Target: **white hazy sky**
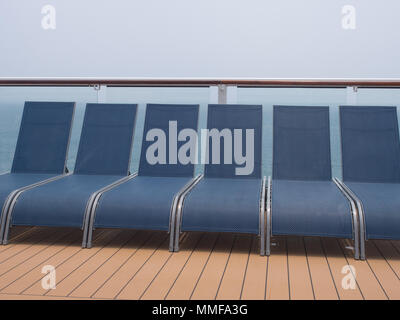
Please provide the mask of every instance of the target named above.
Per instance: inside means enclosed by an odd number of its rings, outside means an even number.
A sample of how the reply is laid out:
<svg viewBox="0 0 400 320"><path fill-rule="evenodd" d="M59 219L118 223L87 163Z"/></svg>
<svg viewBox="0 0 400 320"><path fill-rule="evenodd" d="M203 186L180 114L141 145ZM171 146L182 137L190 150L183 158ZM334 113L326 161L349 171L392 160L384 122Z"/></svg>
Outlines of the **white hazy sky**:
<svg viewBox="0 0 400 320"><path fill-rule="evenodd" d="M217 77L290 78L400 78L400 0L328 0L241 0L55 0L0 0L0 77L67 77ZM44 30L41 25L43 5L52 4L56 10L56 30ZM343 5L353 5L356 9L356 30L346 30L342 28L342 9Z"/></svg>

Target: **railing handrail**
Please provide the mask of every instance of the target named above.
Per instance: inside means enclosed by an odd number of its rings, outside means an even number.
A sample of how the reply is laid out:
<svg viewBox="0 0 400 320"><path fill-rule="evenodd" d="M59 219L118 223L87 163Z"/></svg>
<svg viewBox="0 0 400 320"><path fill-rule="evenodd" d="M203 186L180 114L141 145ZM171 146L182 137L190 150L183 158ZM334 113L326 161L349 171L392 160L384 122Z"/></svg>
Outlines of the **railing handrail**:
<svg viewBox="0 0 400 320"><path fill-rule="evenodd" d="M233 86L276 87L400 87L400 78L375 79L335 78L276 78L272 79L264 78L170 78L127 78L121 77L117 78L109 77L47 77L0 77L0 86L96 86L100 85L115 86L216 86L220 85Z"/></svg>

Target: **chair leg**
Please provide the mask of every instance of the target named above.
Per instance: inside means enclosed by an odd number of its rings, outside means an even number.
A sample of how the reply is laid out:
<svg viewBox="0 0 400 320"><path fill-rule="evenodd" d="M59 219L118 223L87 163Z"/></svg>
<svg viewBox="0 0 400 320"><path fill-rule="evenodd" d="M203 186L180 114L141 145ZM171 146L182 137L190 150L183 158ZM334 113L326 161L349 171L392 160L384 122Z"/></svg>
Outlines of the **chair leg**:
<svg viewBox="0 0 400 320"><path fill-rule="evenodd" d="M265 238L264 235L261 235L260 238L260 254L261 256L265 256L266 254L265 242Z"/></svg>
<svg viewBox="0 0 400 320"><path fill-rule="evenodd" d="M267 234L266 237L266 243L265 254L266 256L270 256L271 251L270 246L270 235Z"/></svg>
<svg viewBox="0 0 400 320"><path fill-rule="evenodd" d="M170 252L174 252L174 230L172 231L170 231L169 249Z"/></svg>
<svg viewBox="0 0 400 320"><path fill-rule="evenodd" d="M266 204L266 198L265 200L266 194L266 177L264 176L262 180L261 186L260 205L260 220L259 218L260 228L259 232L260 234L260 255L263 256L266 254L265 245L266 245L265 241L266 225L266 218L265 214Z"/></svg>
<svg viewBox="0 0 400 320"><path fill-rule="evenodd" d="M92 248L92 242L93 232L93 228L91 228L89 227L88 233L87 235L86 248Z"/></svg>
<svg viewBox="0 0 400 320"><path fill-rule="evenodd" d="M360 239L360 258L361 260L365 260L366 259L365 246L365 241L364 239Z"/></svg>
<svg viewBox="0 0 400 320"><path fill-rule="evenodd" d="M6 222L5 225L3 238L2 243L3 245L7 245L9 241L9 233L11 221L11 213L9 213L6 218Z"/></svg>
<svg viewBox="0 0 400 320"><path fill-rule="evenodd" d="M175 238L174 249L173 251L175 252L179 252L179 242L180 234L180 230L176 230Z"/></svg>
<svg viewBox="0 0 400 320"><path fill-rule="evenodd" d="M271 232L272 234L271 227L271 226L272 204L271 206L272 200L271 198L272 194L272 180L270 176L268 178L267 190L267 194L266 213L267 211L266 218L266 235L265 233L266 241L266 245L265 252L266 256L269 256L271 252Z"/></svg>

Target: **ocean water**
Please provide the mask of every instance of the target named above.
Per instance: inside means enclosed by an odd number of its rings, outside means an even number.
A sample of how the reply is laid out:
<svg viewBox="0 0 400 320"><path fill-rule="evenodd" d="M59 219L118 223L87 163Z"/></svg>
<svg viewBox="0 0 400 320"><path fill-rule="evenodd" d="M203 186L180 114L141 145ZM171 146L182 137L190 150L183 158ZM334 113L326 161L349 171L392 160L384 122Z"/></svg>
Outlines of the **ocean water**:
<svg viewBox="0 0 400 320"><path fill-rule="evenodd" d="M333 176L341 177L341 160L339 134L339 105L351 104L368 105L396 106L400 104L400 89L360 89L350 98L345 88L238 88L236 92L236 99L238 104L263 104L263 175L272 175L272 115L273 105L294 105L329 106L330 114L331 140L332 172ZM0 173L9 171L11 167L23 109L24 101L76 101L76 109L67 165L71 172L74 166L86 103L99 101L98 92L92 88L82 87L0 87ZM139 162L146 103L177 103L200 104L199 130L206 127L207 104L216 102L210 100L210 88L141 88L111 87L107 89L106 94L102 101L112 103L135 103L139 105L138 110L131 166L131 172L137 171ZM196 173L202 173L203 169L200 165L196 167Z"/></svg>

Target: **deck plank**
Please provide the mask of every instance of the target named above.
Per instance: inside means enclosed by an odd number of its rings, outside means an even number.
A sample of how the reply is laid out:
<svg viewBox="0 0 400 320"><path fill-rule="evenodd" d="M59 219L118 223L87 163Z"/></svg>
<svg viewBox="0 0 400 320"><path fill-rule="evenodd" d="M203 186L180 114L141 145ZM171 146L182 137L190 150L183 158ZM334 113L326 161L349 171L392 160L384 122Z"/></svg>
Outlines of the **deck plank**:
<svg viewBox="0 0 400 320"><path fill-rule="evenodd" d="M244 278L243 291L242 289L241 299L246 300L264 300L265 298L266 281L268 261L269 257L264 256L260 256L259 240L255 237L253 237L252 242L252 246L248 261L246 273Z"/></svg>
<svg viewBox="0 0 400 320"><path fill-rule="evenodd" d="M77 288L73 290L69 296L74 297L92 297L95 292L114 274L117 272L121 265L122 265L127 261L140 245L148 238L148 234L145 232L140 232L133 231L129 240L108 260L87 279L80 284Z"/></svg>
<svg viewBox="0 0 400 320"><path fill-rule="evenodd" d="M173 254L167 263L153 280L148 286L139 299L150 300L161 300L165 298L169 290L172 286L180 273L190 258L197 246L199 241L205 234L193 233L189 233L187 238L180 244L180 251Z"/></svg>
<svg viewBox="0 0 400 320"><path fill-rule="evenodd" d="M378 241L373 241L379 251L384 258L387 262L393 271L399 278L400 274L400 251L395 247L391 241L384 240L380 240Z"/></svg>
<svg viewBox="0 0 400 320"><path fill-rule="evenodd" d="M192 294L191 299L196 300L214 300L217 295L219 287L221 283L232 248L235 237L235 235L231 234L221 234L218 240L215 248L211 254L208 263L206 264L197 284L196 285Z"/></svg>
<svg viewBox="0 0 400 320"><path fill-rule="evenodd" d="M119 250L120 250L121 246L132 238L132 234L129 230L125 230L118 233L116 237L105 247L94 255L70 274L68 276L67 281L57 282L57 288L46 293L47 295L58 296L69 296L73 290L77 287L90 276Z"/></svg>
<svg viewBox="0 0 400 320"><path fill-rule="evenodd" d="M169 236L163 242L163 243L145 263L131 279L127 283L120 292L115 298L118 299L129 299L138 300L150 284L153 279L157 276L158 272L162 269L166 262L171 258L172 254L173 253L168 251L169 245Z"/></svg>
<svg viewBox="0 0 400 320"><path fill-rule="evenodd" d="M391 243L398 252L400 252L400 241L396 241L394 240L392 241L391 242Z"/></svg>
<svg viewBox="0 0 400 320"><path fill-rule="evenodd" d="M93 242L94 246L90 249L83 249L79 250L77 254L73 255L56 268L56 278L57 286L59 285L68 278L68 276L102 249L105 246L115 237L115 233L110 230L108 230L103 233ZM41 280L38 281L24 291L23 290L23 294L36 295L44 295L50 291L43 289L41 284Z"/></svg>
<svg viewBox="0 0 400 320"><path fill-rule="evenodd" d="M31 247L27 250L20 251L19 253L8 259L3 260L0 264L0 288L4 287L9 279L6 275L11 271L17 274L21 267L22 268L30 268L29 260L37 255L40 257L47 252L50 247L50 252L52 252L53 245L59 240L68 236L71 232L71 230L63 230L59 230L56 232L51 233L38 242L37 244Z"/></svg>
<svg viewBox="0 0 400 320"><path fill-rule="evenodd" d="M357 283L357 279L355 279L356 284L353 288L345 287L341 284L345 275L342 271L344 267L348 267L349 265L341 249L339 244L336 239L330 238L326 238L321 240L322 246L325 252L326 256L335 285L338 292L340 300L362 300L363 296Z"/></svg>
<svg viewBox="0 0 400 320"><path fill-rule="evenodd" d="M315 296L315 299L320 300L338 300L339 296L337 291L335 285L325 254L321 246L320 238L305 237L304 239L308 262Z"/></svg>
<svg viewBox="0 0 400 320"><path fill-rule="evenodd" d="M92 296L95 298L103 298L114 299L120 292L123 288L134 276L146 262L156 251L159 247L165 240L168 236L163 232L158 232L154 233L151 233L150 237L145 239L144 243L133 254L112 277L108 279L106 283Z"/></svg>
<svg viewBox="0 0 400 320"><path fill-rule="evenodd" d="M354 260L354 254L353 250L345 249L350 245L344 240L336 240L340 243L341 248L345 255L349 265L355 268L355 273L356 280L365 299L370 300L386 300L387 297L380 284L366 261L358 260Z"/></svg>
<svg viewBox="0 0 400 320"><path fill-rule="evenodd" d="M0 265L7 260L9 260L20 253L35 247L35 245L42 242L56 232L54 229L42 228L38 228L33 230L31 234L27 234L19 239L11 241L8 245L0 246L1 251L0 252Z"/></svg>
<svg viewBox="0 0 400 320"><path fill-rule="evenodd" d="M400 280L388 263L383 257L375 245L372 241L366 241L366 251L367 261L380 283L389 299L394 300L400 299Z"/></svg>
<svg viewBox="0 0 400 320"><path fill-rule="evenodd" d="M271 255L269 256L267 269L266 290L266 300L285 300L290 299L290 291L288 273L288 266L287 247L286 238L281 237L277 237L272 239L271 244Z"/></svg>
<svg viewBox="0 0 400 320"><path fill-rule="evenodd" d="M0 247L0 299L202 299L369 299L400 299L400 241L367 241L367 261L354 260L352 244L349 240L327 238L299 237L274 237L271 256L263 257L259 255L259 238L255 236L235 234L199 233L183 233L180 252L172 253L168 251L168 235L164 232L121 230L100 230L95 233L93 249L81 249L81 230L66 228L53 228L31 227L12 231L10 245ZM53 290L42 289L41 280L46 276L40 272L44 265L53 265L56 269L57 288ZM344 280L347 275L343 268L351 266L356 269L355 287L346 289Z"/></svg>
<svg viewBox="0 0 400 320"><path fill-rule="evenodd" d="M312 279L310 277L310 272L307 259L303 241L303 238L299 237L287 237L288 259L289 278L290 292L290 298L294 300L313 300L314 298Z"/></svg>
<svg viewBox="0 0 400 320"><path fill-rule="evenodd" d="M167 294L165 299L170 300L189 300L192 293L201 274L203 269L208 262L215 245L218 238L218 234L212 233L208 233L204 235L188 261L180 273Z"/></svg>
<svg viewBox="0 0 400 320"><path fill-rule="evenodd" d="M248 235L236 235L234 245L227 264L216 298L218 300L239 300L241 296L243 285L243 281L246 271L251 248L252 240L251 242L252 236Z"/></svg>
<svg viewBox="0 0 400 320"><path fill-rule="evenodd" d="M10 242L18 240L21 236L25 234L29 234L35 230L35 227L29 226L17 226L15 227L11 227L10 230L10 234L9 236Z"/></svg>
<svg viewBox="0 0 400 320"><path fill-rule="evenodd" d="M71 243L67 245L55 255L51 257L49 257L38 266L11 284L2 292L12 294L14 293L19 294L23 294L24 291L28 289L45 276L41 271L43 266L48 265L52 265L57 269L59 266L81 250L82 233L80 230L76 230L72 236L71 234ZM97 233L94 239L95 239L102 233Z"/></svg>
<svg viewBox="0 0 400 320"><path fill-rule="evenodd" d="M44 250L27 260L21 265L12 269L11 271L6 273L3 277L0 277L0 289L2 293L7 293L12 294L19 293L28 287L34 276L33 274L44 276L42 273L43 266L51 264L49 265L55 266L59 261L58 259L64 250L74 243L77 244L77 240L81 240L82 235L80 230L75 230L74 232L70 232L53 244ZM49 261L50 259L52 263L45 263Z"/></svg>
<svg viewBox="0 0 400 320"><path fill-rule="evenodd" d="M8 294L4 294L0 293L0 300L90 300L87 298L79 298L63 297L57 296L51 297L53 296L33 295L24 295ZM92 300L100 300L98 299L89 299Z"/></svg>

